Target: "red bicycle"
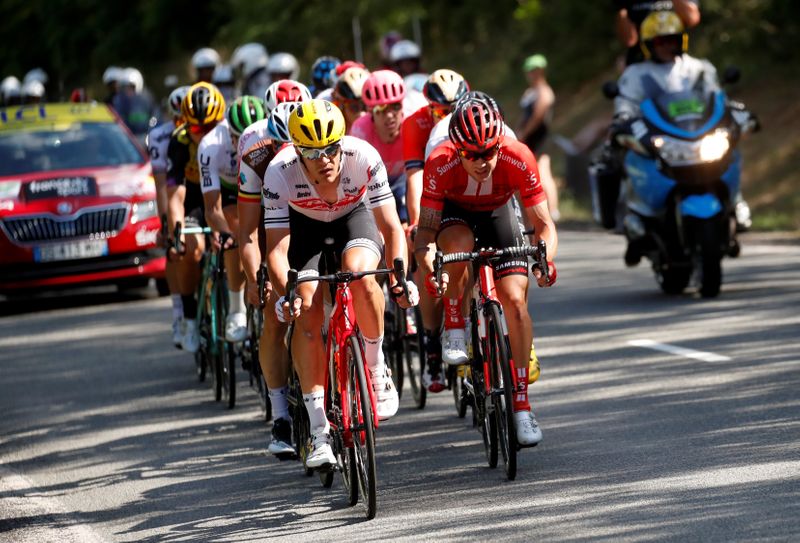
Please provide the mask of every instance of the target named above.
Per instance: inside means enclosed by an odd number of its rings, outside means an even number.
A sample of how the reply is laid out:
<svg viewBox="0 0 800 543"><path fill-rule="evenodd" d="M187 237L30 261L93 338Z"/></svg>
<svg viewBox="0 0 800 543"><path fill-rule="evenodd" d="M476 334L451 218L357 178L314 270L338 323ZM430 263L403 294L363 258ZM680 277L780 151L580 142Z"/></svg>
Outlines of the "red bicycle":
<svg viewBox="0 0 800 543"><path fill-rule="evenodd" d="M375 396L364 356L364 342L357 324L349 283L366 276L393 273L404 293L408 295L403 260L398 258L394 262L393 269L379 269L359 272L341 271L327 275L298 278L296 270L289 270L286 291L286 300L292 305L296 296L297 285L302 282L321 281L328 283L331 287L334 306L328 321L326 344L326 403L327 417L331 426L331 446L337 459L337 464L334 469L341 472L350 505L358 503L359 493L363 498L368 520L374 518L377 510L377 470L375 452L375 431L378 426ZM330 486L333 474L321 474L323 485ZM301 436L298 440L300 449L305 446ZM301 401L298 409L304 409Z"/></svg>
<svg viewBox="0 0 800 543"><path fill-rule="evenodd" d="M499 449L503 457L507 479L512 480L516 477L517 451L521 447L517 442L513 415L514 373L511 363L508 329L502 306L496 296L492 261L505 257L535 257L533 267L539 269L549 281L545 242L540 240L536 246L522 246L497 249L490 248L472 252L458 252L445 255L439 250L434 258L434 271L437 282L441 285L441 275L444 265L455 262L472 262L474 269L473 295L470 307L472 356L469 362L471 370L463 375L463 405L474 405L474 418L481 433L489 467L497 467Z"/></svg>

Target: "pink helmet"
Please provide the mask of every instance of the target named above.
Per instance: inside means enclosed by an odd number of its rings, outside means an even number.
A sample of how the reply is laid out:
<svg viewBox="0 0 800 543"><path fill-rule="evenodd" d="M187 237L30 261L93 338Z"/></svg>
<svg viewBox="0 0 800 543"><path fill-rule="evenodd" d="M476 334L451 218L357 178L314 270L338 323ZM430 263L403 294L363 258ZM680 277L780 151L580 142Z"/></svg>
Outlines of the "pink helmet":
<svg viewBox="0 0 800 543"><path fill-rule="evenodd" d="M402 101L405 96L405 86L402 77L392 70L380 70L372 72L365 82L362 91L362 100L367 107L371 109L376 106L397 103Z"/></svg>

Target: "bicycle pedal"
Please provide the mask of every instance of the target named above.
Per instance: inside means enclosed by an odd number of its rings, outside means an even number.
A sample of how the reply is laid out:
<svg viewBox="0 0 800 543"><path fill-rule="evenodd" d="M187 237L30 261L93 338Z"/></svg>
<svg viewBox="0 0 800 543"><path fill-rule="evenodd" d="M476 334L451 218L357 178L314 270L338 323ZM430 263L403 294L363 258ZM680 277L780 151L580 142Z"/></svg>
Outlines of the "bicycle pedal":
<svg viewBox="0 0 800 543"><path fill-rule="evenodd" d="M338 463L336 464L327 464L314 468L315 472L322 473L337 472L341 472L341 468Z"/></svg>

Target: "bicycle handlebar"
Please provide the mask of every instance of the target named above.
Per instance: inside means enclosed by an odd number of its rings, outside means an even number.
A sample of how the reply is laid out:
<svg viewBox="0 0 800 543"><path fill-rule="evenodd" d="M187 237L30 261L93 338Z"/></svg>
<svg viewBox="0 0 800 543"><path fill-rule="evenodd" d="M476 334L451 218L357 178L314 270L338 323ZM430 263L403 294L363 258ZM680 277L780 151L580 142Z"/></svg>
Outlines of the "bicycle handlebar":
<svg viewBox="0 0 800 543"><path fill-rule="evenodd" d="M357 272L347 271L339 271L333 274L317 276L318 275L299 278L297 270L291 269L287 272L286 295L285 300L292 306L297 296L296 290L298 285L305 282L320 281L328 283L349 283L353 281L367 276L374 275L394 273L403 291L404 295L408 296L408 288L405 276L404 262L400 257L393 260L393 269L387 268Z"/></svg>
<svg viewBox="0 0 800 543"><path fill-rule="evenodd" d="M506 257L534 257L535 261L532 268L539 269L545 278L549 283L549 267L547 263L547 252L544 240L539 240L536 246L517 246L498 249L488 248L472 252L457 252L444 255L441 251L437 251L434 260L434 272L437 283L441 285L441 276L444 265L456 262L463 262L482 261L489 262Z"/></svg>

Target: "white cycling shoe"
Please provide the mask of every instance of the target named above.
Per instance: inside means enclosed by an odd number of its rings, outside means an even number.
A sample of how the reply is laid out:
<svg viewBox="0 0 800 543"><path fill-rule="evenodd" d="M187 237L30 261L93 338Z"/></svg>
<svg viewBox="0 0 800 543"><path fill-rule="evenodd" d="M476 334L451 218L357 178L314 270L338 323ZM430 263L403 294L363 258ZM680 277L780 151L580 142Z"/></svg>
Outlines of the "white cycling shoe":
<svg viewBox="0 0 800 543"><path fill-rule="evenodd" d="M172 338L174 344L177 349L182 349L183 327L183 321L182 317L177 317L173 319L172 326Z"/></svg>
<svg viewBox="0 0 800 543"><path fill-rule="evenodd" d="M399 407L399 398L398 393L391 378L391 371L384 365L371 371L371 377L372 385L376 398L376 408L378 419L382 421L394 416L397 412Z"/></svg>
<svg viewBox="0 0 800 543"><path fill-rule="evenodd" d="M199 350L199 346L200 340L196 320L192 319L186 319L183 321L184 325L184 332L181 340L181 344L184 351L193 354Z"/></svg>
<svg viewBox="0 0 800 543"><path fill-rule="evenodd" d="M454 328L452 329L445 329L442 334L442 360L449 365L460 365L468 362L468 358L466 348L465 332L463 328Z"/></svg>
<svg viewBox="0 0 800 543"><path fill-rule="evenodd" d="M230 342L236 343L244 341L247 335L247 318L245 313L241 312L234 313L230 313L226 318L225 335L227 341Z"/></svg>
<svg viewBox="0 0 800 543"><path fill-rule="evenodd" d="M325 433L319 433L312 436L313 445L313 449L306 459L306 466L309 468L318 468L336 465L337 461L329 442L329 434Z"/></svg>
<svg viewBox="0 0 800 543"><path fill-rule="evenodd" d="M519 411L514 413L517 441L520 446L533 446L539 443L542 439L542 433L538 424L532 411Z"/></svg>

